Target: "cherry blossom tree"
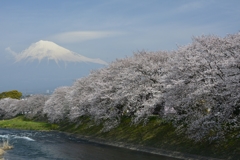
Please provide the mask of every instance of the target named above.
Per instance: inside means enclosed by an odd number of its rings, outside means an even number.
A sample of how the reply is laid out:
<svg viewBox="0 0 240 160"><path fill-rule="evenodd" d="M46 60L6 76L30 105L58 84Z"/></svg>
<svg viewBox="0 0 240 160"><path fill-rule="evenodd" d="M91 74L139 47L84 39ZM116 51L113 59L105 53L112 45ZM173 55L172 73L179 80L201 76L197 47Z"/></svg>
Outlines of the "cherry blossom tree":
<svg viewBox="0 0 240 160"><path fill-rule="evenodd" d="M147 52L143 51L135 54L133 57L115 61L105 68L93 72L87 77L82 78L78 80L73 84L72 91L69 92L70 101L70 119L75 119L83 115L87 115L90 116L96 120L109 120L114 122L119 121L122 115L133 116L134 122L138 122L146 118L154 112L159 115L161 111L159 100L162 95L160 94L163 87L160 80L164 73L162 69L166 62L168 57L166 52Z"/></svg>
<svg viewBox="0 0 240 160"><path fill-rule="evenodd" d="M70 89L70 87L68 87L64 86L66 87L61 87L57 88L47 101L46 101L44 106L43 107L43 114L46 114L48 118L49 121L53 123L54 122L59 122L63 120L68 117L69 111L68 99L67 99L66 95Z"/></svg>
<svg viewBox="0 0 240 160"><path fill-rule="evenodd" d="M39 115L42 117L46 116L51 123L59 122L66 120L74 123L79 121L79 117L87 116L95 120L96 123L103 122L103 131L108 131L117 126L123 116L131 117L133 125L143 121L147 123L148 118L153 115L157 115L162 118L174 124L179 132L184 132L192 139L199 141L206 138L211 141L225 137L226 133L240 128L240 33L227 36L223 38L211 35L207 36L202 36L193 38L193 42L188 45L179 47L176 51L167 51L151 52L141 51L136 53L131 57L127 57L123 59L118 59L104 68L93 71L86 77L81 78L75 81L71 87L58 87L51 96L36 95L31 97L26 100L0 99L0 116L3 118L10 118L23 113L26 117L33 118Z"/></svg>
<svg viewBox="0 0 240 160"><path fill-rule="evenodd" d="M24 113L25 117L29 118L30 119L36 118L41 119L44 117L43 111L44 105L45 107L45 102L48 100L49 96L45 95L37 94L32 96L31 96L26 100L21 101L22 105L21 105L22 107L20 108L23 113Z"/></svg>
<svg viewBox="0 0 240 160"><path fill-rule="evenodd" d="M166 88L167 91L165 95L166 105L173 107L176 112L176 115L173 120L178 124L179 127L188 125L184 128L192 139L199 140L206 136L211 139L222 138L226 130L234 126L239 126L239 90L240 69L239 68L240 46L239 48L240 38L239 34L235 35L230 35L224 38L220 38L215 36L205 36L194 38L193 43L187 46L181 47L175 52L175 56L173 56L169 62L171 69L167 78L166 79L169 83ZM212 131L215 131L216 135L209 136Z"/></svg>
<svg viewBox="0 0 240 160"><path fill-rule="evenodd" d="M3 98L5 99L1 99L0 102L0 115L2 119L7 119L12 118L18 115L19 114L18 109L18 104L19 100L10 98Z"/></svg>

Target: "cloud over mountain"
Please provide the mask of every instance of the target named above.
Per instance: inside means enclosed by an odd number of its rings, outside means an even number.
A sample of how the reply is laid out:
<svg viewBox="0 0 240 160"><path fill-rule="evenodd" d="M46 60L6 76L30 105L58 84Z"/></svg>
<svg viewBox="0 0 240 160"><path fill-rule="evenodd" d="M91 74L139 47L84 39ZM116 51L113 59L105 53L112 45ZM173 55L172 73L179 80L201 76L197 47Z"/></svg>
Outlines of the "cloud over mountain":
<svg viewBox="0 0 240 160"><path fill-rule="evenodd" d="M72 32L66 32L54 35L48 38L56 42L66 43L70 43L81 42L90 40L104 38L108 37L117 36L124 34L123 32L111 31L76 31Z"/></svg>
<svg viewBox="0 0 240 160"><path fill-rule="evenodd" d="M8 47L8 48L5 49L14 55L16 62L23 61L23 60L28 61L32 61L37 60L40 62L44 59L50 60L54 60L58 65L58 62L65 62L63 63L72 62L88 62L106 65L108 64L104 61L100 59L92 59L81 55L71 51L65 48L60 46L53 42L41 40L35 43L34 43L25 50L18 54L17 54Z"/></svg>

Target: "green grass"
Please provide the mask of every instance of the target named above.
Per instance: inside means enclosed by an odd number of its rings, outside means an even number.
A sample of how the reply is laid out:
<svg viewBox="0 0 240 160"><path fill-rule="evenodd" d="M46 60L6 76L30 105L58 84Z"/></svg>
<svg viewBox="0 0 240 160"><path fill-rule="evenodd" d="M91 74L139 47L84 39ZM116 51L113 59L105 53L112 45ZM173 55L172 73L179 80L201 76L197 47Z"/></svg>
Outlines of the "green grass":
<svg viewBox="0 0 240 160"><path fill-rule="evenodd" d="M27 119L22 116L18 116L18 117L12 119L6 120L1 120L0 123L0 128L10 128L14 129L31 130L40 130L45 131L56 130L58 127L59 126L55 124L51 124L43 122L37 122L31 121Z"/></svg>
<svg viewBox="0 0 240 160"><path fill-rule="evenodd" d="M59 125L42 122L35 122L27 119L22 116L21 116L8 120L4 120L0 121L0 128L11 128L29 130L57 130L76 134L82 136L88 137L90 139L98 140L102 142L119 143L149 147L152 147L165 150L174 151L202 156L218 158L223 159L240 159L240 138L232 138L239 134L240 130L236 130L232 132L230 132L226 139L219 141L210 143L206 140L197 143L187 138L186 135L177 133L174 126L170 123L165 122L160 118L155 116L151 117L146 125L142 123L136 125L132 125L130 117L122 117L121 122L117 127L107 132L102 131L103 127L103 123L97 124L89 117L84 116L79 118L77 122L73 123L66 121L62 121Z"/></svg>
<svg viewBox="0 0 240 160"><path fill-rule="evenodd" d="M229 139L211 143L207 142L209 141L195 142L187 138L186 135L177 133L173 125L165 122L161 119L157 117L153 117L149 119L149 122L145 125L141 123L137 125L131 125L131 118L127 117L123 117L119 126L107 132L102 132L103 124L95 125L95 122L88 117L81 117L78 121L78 123L72 124L65 122L60 124L59 130L93 138L113 143L124 143L156 148L161 149L180 152L184 153L197 155L202 156L218 158L225 159L240 159L240 139L232 139L230 136ZM240 133L237 130L236 133Z"/></svg>

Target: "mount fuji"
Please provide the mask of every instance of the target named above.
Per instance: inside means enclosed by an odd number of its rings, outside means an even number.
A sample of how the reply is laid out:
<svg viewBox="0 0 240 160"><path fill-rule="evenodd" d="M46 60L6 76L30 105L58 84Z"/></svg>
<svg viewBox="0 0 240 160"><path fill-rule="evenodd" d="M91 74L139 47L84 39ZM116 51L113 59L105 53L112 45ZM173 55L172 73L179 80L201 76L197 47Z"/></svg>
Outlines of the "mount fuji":
<svg viewBox="0 0 240 160"><path fill-rule="evenodd" d="M41 40L31 45L26 49L19 53L14 52L10 48L6 48L6 51L10 52L14 58L12 62L8 62L0 63L0 67L2 68L2 74L4 75L0 80L0 92L11 90L15 89L21 91L24 95L26 94L47 93L45 92L51 93L55 88L63 86L71 86L75 80L88 75L92 71L106 66L108 64L106 62L100 59L94 59L83 56L58 45L53 42ZM61 66L64 65L64 67Z"/></svg>
<svg viewBox="0 0 240 160"><path fill-rule="evenodd" d="M55 43L50 41L45 41L41 40L37 42L32 44L31 46L19 54L16 54L16 53L12 51L13 55L14 54L16 61L17 62L24 60L29 61L31 61L38 60L40 63L42 59L53 60L58 64L59 61L67 63L68 62L90 62L100 64L107 65L107 63L100 59L94 59L88 58L79 54L73 52L56 44Z"/></svg>

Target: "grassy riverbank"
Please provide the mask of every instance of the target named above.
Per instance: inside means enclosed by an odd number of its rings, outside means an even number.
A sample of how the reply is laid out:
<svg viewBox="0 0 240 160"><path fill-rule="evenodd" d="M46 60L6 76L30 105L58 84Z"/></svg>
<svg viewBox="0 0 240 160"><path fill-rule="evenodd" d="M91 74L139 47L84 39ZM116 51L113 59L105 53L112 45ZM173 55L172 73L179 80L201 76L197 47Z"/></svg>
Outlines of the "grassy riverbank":
<svg viewBox="0 0 240 160"><path fill-rule="evenodd" d="M1 120L0 123L0 128L10 128L14 129L31 130L40 130L44 131L55 130L58 128L58 125L54 124L50 124L45 122L38 122L32 121L28 119L23 116L19 116L17 117L12 119L6 120Z"/></svg>
<svg viewBox="0 0 240 160"><path fill-rule="evenodd" d="M184 134L177 133L174 127L169 123L164 122L162 119L155 117L151 117L146 125L142 123L136 125L132 125L130 117L123 117L119 126L107 132L103 132L103 124L101 123L97 124L92 120L88 117L81 117L78 121L78 123L70 123L66 121L58 125L41 122L37 122L31 121L21 116L13 119L0 121L0 128L9 128L29 130L57 130L78 135L82 138L102 143L131 148L140 149L151 152L152 151L164 153L179 157L180 153L197 155L200 156L217 158L222 159L240 159L240 139L231 139L231 135L240 133L236 130L235 133L229 133L228 139L216 142L209 143L208 141L203 141L197 143L193 141L188 139Z"/></svg>
<svg viewBox="0 0 240 160"><path fill-rule="evenodd" d="M174 127L169 123L164 122L162 119L155 117L151 117L146 125L142 123L136 125L132 125L131 119L126 117L122 118L121 122L119 126L107 132L102 132L103 124L96 125L94 121L87 117L83 117L79 119L80 123L72 124L65 122L60 125L59 130L83 136L85 136L85 138L94 139L98 142L103 142L109 144L116 144L116 146L123 144L123 146L138 146L138 148L146 148L147 150L158 149L162 152L169 151L173 151L172 154L181 155L178 153L174 153L176 151L182 153L191 154L200 156L217 158L222 159L240 159L240 139L231 139L231 135L239 133L239 131L235 131L234 133L229 133L228 139L210 143L206 140L197 143L192 140L188 139L184 134L177 133Z"/></svg>

